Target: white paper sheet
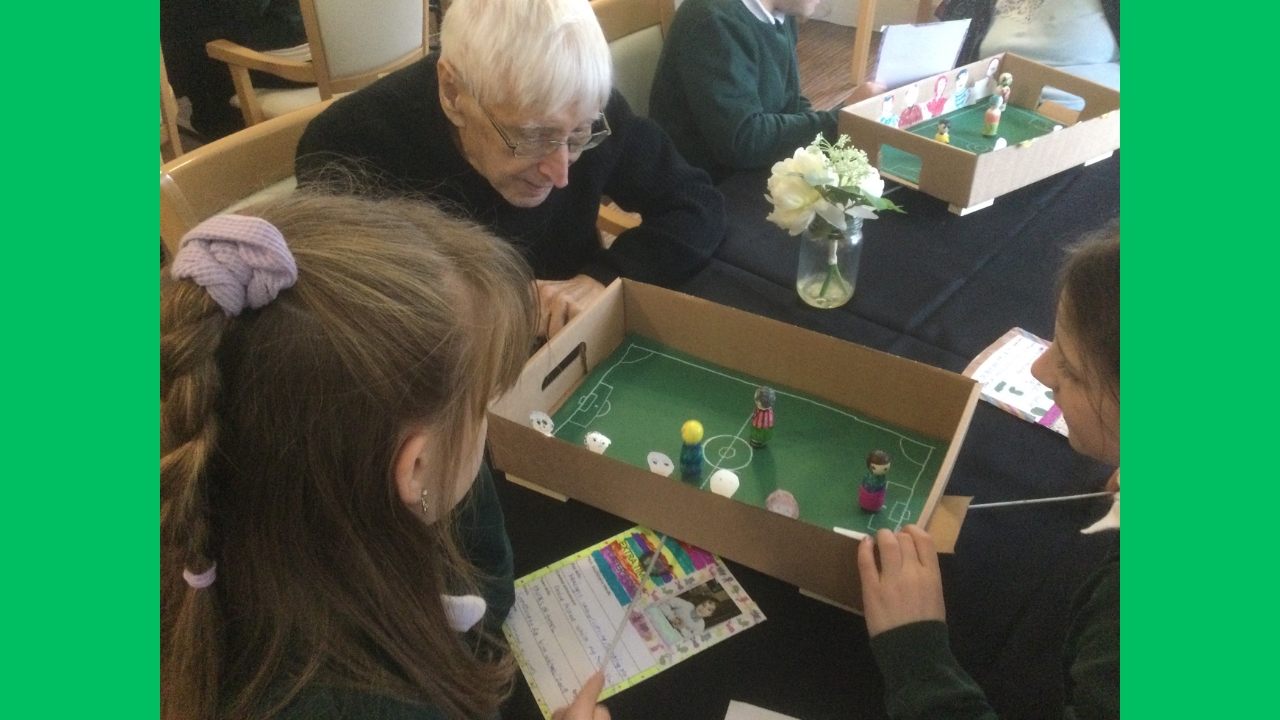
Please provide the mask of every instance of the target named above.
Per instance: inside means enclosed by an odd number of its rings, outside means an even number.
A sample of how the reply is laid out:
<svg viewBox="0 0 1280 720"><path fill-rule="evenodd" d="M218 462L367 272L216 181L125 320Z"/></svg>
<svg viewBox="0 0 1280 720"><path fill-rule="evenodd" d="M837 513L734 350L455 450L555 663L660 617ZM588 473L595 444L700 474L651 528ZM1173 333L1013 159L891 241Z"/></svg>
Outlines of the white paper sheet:
<svg viewBox="0 0 1280 720"><path fill-rule="evenodd" d="M981 398L1017 416L1034 423L1045 426L1065 436L1070 434L1060 409L1054 402L1053 393L1031 375L1031 365L1048 349L1050 343L1020 328L1013 328L985 350L967 366L962 374L975 380L982 386Z"/></svg>
<svg viewBox="0 0 1280 720"><path fill-rule="evenodd" d="M969 19L955 21L910 25L891 25L883 28L878 65L874 80L890 89L894 89L930 76L942 73L954 68L965 36L971 23Z"/></svg>
<svg viewBox="0 0 1280 720"><path fill-rule="evenodd" d="M567 705L601 663L612 637L623 620L633 596L640 596L607 667L603 700L766 619L722 561L707 552L671 538L664 545L652 531L636 527L517 580L515 605L503 628L543 716L551 719L553 710ZM662 543L662 562L648 581L640 582L645 566L640 559ZM711 615L698 613L697 607L711 600Z"/></svg>

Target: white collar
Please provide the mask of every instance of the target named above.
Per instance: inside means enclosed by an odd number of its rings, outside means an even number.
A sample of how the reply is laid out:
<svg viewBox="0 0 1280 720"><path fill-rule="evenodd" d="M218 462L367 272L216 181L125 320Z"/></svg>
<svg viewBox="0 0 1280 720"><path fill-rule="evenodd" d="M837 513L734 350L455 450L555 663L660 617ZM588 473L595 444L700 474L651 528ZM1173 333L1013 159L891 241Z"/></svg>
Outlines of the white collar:
<svg viewBox="0 0 1280 720"><path fill-rule="evenodd" d="M1119 470L1117 470L1116 475L1117 490L1114 495L1113 505L1107 514L1096 522L1081 531L1083 534L1090 534L1101 531L1114 529L1118 531L1120 528L1120 511Z"/></svg>
<svg viewBox="0 0 1280 720"><path fill-rule="evenodd" d="M777 12L769 13L765 8L760 0L742 0L743 5L761 22L775 24L784 24L786 17L785 13Z"/></svg>

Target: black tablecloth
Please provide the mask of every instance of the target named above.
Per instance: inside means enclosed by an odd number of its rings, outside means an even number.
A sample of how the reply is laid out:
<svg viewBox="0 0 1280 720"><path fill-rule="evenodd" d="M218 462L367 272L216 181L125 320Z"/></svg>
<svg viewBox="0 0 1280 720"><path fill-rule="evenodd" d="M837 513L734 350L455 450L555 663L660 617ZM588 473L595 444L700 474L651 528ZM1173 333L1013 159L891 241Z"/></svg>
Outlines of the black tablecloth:
<svg viewBox="0 0 1280 720"><path fill-rule="evenodd" d="M1049 339L1053 336L1054 284L1064 249L1082 233L1119 214L1119 155L1094 166L1070 170L998 199L993 206L962 218L949 213L944 202L903 187L892 192L906 215L887 214L864 225L865 247L854 300L843 308L825 311L804 306L794 290L798 240L767 222L766 172L740 174L722 182L730 223L727 239L711 264L681 291L956 372L1008 329L1017 326ZM1003 717L1061 717L1063 644L1070 595L1119 539L1117 533L1083 536L1078 531L1105 512L1108 500L972 511L965 520L955 554L941 559L952 648ZM670 718L720 720L731 700L740 700L803 719L884 717L881 678L871 656L862 618L798 595L797 589L732 562L728 564L768 618L766 622L707 650L607 701L616 720ZM948 494L971 495L983 503L1099 490L1111 470L1074 454L1062 437L980 402L948 485ZM526 574L632 526L630 522L573 501L559 503L503 481L499 486L516 555L516 576ZM508 719L541 718L522 677L503 714Z"/></svg>

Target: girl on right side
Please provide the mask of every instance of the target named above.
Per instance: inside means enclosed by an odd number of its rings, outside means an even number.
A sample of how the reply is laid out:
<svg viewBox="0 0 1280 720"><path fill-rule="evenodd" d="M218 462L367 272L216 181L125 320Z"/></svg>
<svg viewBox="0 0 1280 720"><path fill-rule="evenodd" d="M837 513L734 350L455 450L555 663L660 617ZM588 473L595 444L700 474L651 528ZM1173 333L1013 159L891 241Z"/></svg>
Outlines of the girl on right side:
<svg viewBox="0 0 1280 720"><path fill-rule="evenodd" d="M996 718L979 686L963 671L949 649L941 578L934 541L921 529L911 524L897 534L880 529L874 542L864 538L859 549L859 568L862 582L865 614L873 652L886 681L886 709L892 718ZM1032 366L1032 374L1050 389L1070 429L1069 442L1077 452L1119 468L1120 458L1120 255L1118 220L1073 249L1060 277L1054 343ZM1120 693L1120 570L1118 549L1087 579L1074 598L1064 651L1065 718L1119 718ZM1119 527L1119 470L1108 487L1118 495L1110 515L1084 532Z"/></svg>

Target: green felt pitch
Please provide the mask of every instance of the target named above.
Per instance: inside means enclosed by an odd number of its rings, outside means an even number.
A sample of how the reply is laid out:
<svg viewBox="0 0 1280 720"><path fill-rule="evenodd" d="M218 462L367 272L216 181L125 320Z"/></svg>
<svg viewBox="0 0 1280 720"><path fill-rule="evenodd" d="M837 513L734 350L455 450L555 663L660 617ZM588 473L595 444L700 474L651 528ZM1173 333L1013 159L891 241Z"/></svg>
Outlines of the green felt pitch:
<svg viewBox="0 0 1280 720"><path fill-rule="evenodd" d="M705 488L712 473L719 467L735 471L742 484L733 499L763 508L768 495L779 488L792 492L799 506L802 520L826 528L841 527L868 533L883 527L895 530L918 519L948 450L948 443L900 429L775 384L774 433L766 448L754 449L748 444L754 392L761 381L670 348L633 333L591 373L553 416L557 438L580 444L589 431L599 431L612 441L605 455L648 470L648 453L664 452L676 466L670 481L679 483L680 431L685 421L696 418L704 427L705 466L701 487ZM856 500L869 452L880 448L892 457L885 507L876 514L864 513Z"/></svg>
<svg viewBox="0 0 1280 720"><path fill-rule="evenodd" d="M1048 134L1059 123L1035 112L1012 106L1004 108L997 137L985 137L982 133L989 101L985 98L976 103L915 124L904 130L913 134L931 139L936 135L938 120L945 119L952 121L949 136L951 145L978 154L993 151L996 138L1003 137L1010 146ZM915 183L919 182L921 163L919 157L885 144L881 150L881 172Z"/></svg>

